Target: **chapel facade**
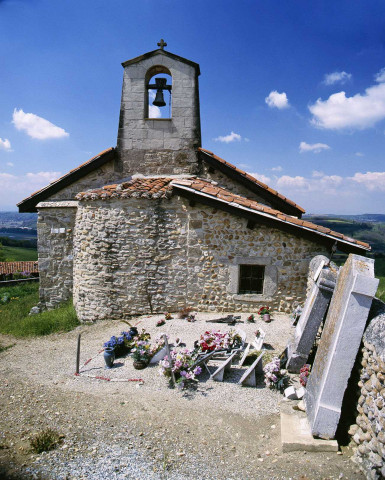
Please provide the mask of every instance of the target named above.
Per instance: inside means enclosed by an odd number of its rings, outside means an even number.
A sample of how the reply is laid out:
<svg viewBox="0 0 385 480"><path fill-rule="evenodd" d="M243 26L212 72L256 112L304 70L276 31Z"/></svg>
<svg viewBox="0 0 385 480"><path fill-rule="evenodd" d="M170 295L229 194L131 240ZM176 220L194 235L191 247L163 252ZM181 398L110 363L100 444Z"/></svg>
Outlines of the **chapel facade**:
<svg viewBox="0 0 385 480"><path fill-rule="evenodd" d="M202 147L199 105L199 64L164 50L165 43L161 41L158 49L123 63L124 71L117 145L102 152L17 204L20 212L38 212L38 245L40 280L40 309L51 308L72 297L79 320L118 319L132 315L179 311L188 306L201 311L235 311L254 312L264 303L274 310L288 312L305 300L308 265L313 257L320 254L329 256L333 245L342 251L363 254L370 249L369 245L301 219L304 211L300 206L245 172ZM170 93L169 116L160 118L151 118L151 90ZM163 75L170 79L170 84L157 80Z"/></svg>

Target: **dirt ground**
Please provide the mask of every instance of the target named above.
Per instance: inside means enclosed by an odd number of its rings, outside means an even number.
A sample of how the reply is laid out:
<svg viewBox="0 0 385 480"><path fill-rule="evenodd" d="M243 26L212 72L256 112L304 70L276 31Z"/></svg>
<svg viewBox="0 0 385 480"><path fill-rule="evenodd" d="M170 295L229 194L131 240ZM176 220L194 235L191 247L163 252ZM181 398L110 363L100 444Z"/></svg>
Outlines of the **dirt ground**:
<svg viewBox="0 0 385 480"><path fill-rule="evenodd" d="M14 345L0 354L0 479L98 479L104 476L96 469L85 469L84 465L96 465L106 457L106 445L113 447L113 451L131 451L136 454L129 466L119 466L119 472L108 478L221 479L364 479L358 468L350 459L351 452L344 448L338 453L282 452L280 442L280 420L279 411L282 395L264 388L243 388L236 384L237 368L231 381L216 383L204 377L196 391L182 392L168 388L166 379L160 377L155 367L139 372L134 370L129 358L118 377L128 380L142 377L145 382L110 382L74 375L77 335L82 334L82 363L92 357L92 361L80 371L89 374L100 371L99 357L94 357L111 335L128 328L123 322L111 321L90 325L82 325L72 332L34 339L15 339L0 335L0 346ZM249 341L256 327L263 326L267 333L266 339L277 352L285 345L291 330L289 319L278 317L270 325L239 325L246 331ZM37 455L31 453L29 442L31 435L47 427L55 428L63 437L63 443L54 451ZM205 324L207 317L199 316L199 322L187 325L185 320L175 319L161 329L172 336L178 333L183 340L185 330L188 344L207 328L217 328L216 324ZM159 330L154 326L159 316L135 319L154 337ZM83 470L70 469L74 464L83 465Z"/></svg>

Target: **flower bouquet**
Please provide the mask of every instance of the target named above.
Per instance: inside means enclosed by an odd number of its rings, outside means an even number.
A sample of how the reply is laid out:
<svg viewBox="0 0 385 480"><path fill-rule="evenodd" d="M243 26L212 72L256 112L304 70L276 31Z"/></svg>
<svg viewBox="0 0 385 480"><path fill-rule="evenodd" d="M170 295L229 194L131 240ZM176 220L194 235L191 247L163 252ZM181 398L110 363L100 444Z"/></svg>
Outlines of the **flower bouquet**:
<svg viewBox="0 0 385 480"><path fill-rule="evenodd" d="M212 351L229 350L240 347L242 344L242 337L233 329L228 332L223 333L217 330L206 331L202 336L201 334L200 339L197 343L196 348L199 352L203 352L208 353Z"/></svg>
<svg viewBox="0 0 385 480"><path fill-rule="evenodd" d="M281 369L280 360L278 357L274 357L271 362L266 364L263 370L265 374L265 383L268 387L272 389L276 389L282 391L288 383L289 378L287 375L287 370Z"/></svg>
<svg viewBox="0 0 385 480"><path fill-rule="evenodd" d="M197 381L195 377L201 373L202 369L198 366L194 367L195 357L195 352L188 349L183 349L179 350L172 350L170 354L173 366L171 370L170 360L167 355L160 363L160 374L165 376L171 379L171 371L173 372L178 386L180 388L185 388L193 383Z"/></svg>
<svg viewBox="0 0 385 480"><path fill-rule="evenodd" d="M259 309L258 314L266 323L270 322L270 307L268 306L263 306Z"/></svg>
<svg viewBox="0 0 385 480"><path fill-rule="evenodd" d="M134 337L138 336L138 331L135 327L131 327L129 332L123 331L119 337L112 336L109 341L104 343L104 348L112 348L114 351L116 357L120 357L125 355L130 352L134 345Z"/></svg>
<svg viewBox="0 0 385 480"><path fill-rule="evenodd" d="M132 355L134 362L133 364L135 369L141 369L146 368L151 358L151 344L148 339L139 339L140 335L137 340L135 340L134 348L132 350Z"/></svg>
<svg viewBox="0 0 385 480"><path fill-rule="evenodd" d="M255 323L255 318L253 314L252 314L247 318L247 322L250 323Z"/></svg>
<svg viewBox="0 0 385 480"><path fill-rule="evenodd" d="M303 387L306 387L309 375L310 375L310 371L311 367L309 364L305 364L300 370L300 374L299 376L300 382Z"/></svg>
<svg viewBox="0 0 385 480"><path fill-rule="evenodd" d="M167 312L165 315L165 319L168 320L172 319L173 318L171 314L172 313Z"/></svg>
<svg viewBox="0 0 385 480"><path fill-rule="evenodd" d="M157 321L156 326L159 327L165 324L167 322L163 319Z"/></svg>

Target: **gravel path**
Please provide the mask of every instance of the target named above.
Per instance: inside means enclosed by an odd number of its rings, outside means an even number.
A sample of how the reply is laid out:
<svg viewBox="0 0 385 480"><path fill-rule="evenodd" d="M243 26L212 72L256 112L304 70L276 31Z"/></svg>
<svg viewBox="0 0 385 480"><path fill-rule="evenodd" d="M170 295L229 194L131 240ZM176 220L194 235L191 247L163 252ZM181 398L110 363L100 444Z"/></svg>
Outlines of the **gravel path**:
<svg viewBox="0 0 385 480"><path fill-rule="evenodd" d="M243 370L235 366L224 383L210 381L207 374L203 375L196 391L182 392L170 389L165 378L159 376L158 367L150 367L142 371L133 370L131 359L118 360L119 365L108 373L104 368L102 356L97 356L104 342L128 328L123 322L112 321L89 325L82 325L72 332L30 340L16 340L0 335L0 345L16 344L0 354L0 478L41 479L47 480L82 479L231 479L364 479L345 451L343 455L319 453L282 453L280 448L279 407L283 396L266 388L242 388L235 384ZM189 346L208 328L229 328L206 323L206 319L217 318L216 314L198 314L196 323L174 318L158 329L155 322L162 316L140 317L132 322L150 332L153 339L162 332L168 333L171 343L178 337ZM240 324L236 326L246 332L248 340L252 340L254 330L262 327L266 332L266 343L278 353L284 348L291 330L289 318L278 314L272 323ZM29 436L47 427L55 428L65 437L59 449L39 455L31 454L29 447ZM82 368L80 377L74 376L77 333L82 333L81 363L92 357L92 361ZM132 382L106 382L81 375L102 373L117 378L143 378L144 383Z"/></svg>

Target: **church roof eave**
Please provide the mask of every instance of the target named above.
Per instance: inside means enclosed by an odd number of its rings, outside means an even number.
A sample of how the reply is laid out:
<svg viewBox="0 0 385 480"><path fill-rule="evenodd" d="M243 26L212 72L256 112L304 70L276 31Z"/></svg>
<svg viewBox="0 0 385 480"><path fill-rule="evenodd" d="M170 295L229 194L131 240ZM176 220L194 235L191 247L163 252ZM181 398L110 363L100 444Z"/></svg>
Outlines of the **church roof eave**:
<svg viewBox="0 0 385 480"><path fill-rule="evenodd" d="M111 147L103 151L80 165L71 170L57 180L55 180L46 186L30 195L17 204L20 213L29 212L36 212L36 205L40 202L48 198L52 195L58 192L67 186L78 180L115 158L115 148Z"/></svg>
<svg viewBox="0 0 385 480"><path fill-rule="evenodd" d="M290 215L294 215L300 218L305 212L305 210L294 202L270 187L234 165L219 157L212 152L202 148L198 149L202 161L203 161L212 168L220 171L230 178L242 184L251 191L261 196L271 203L274 207L281 211Z"/></svg>

